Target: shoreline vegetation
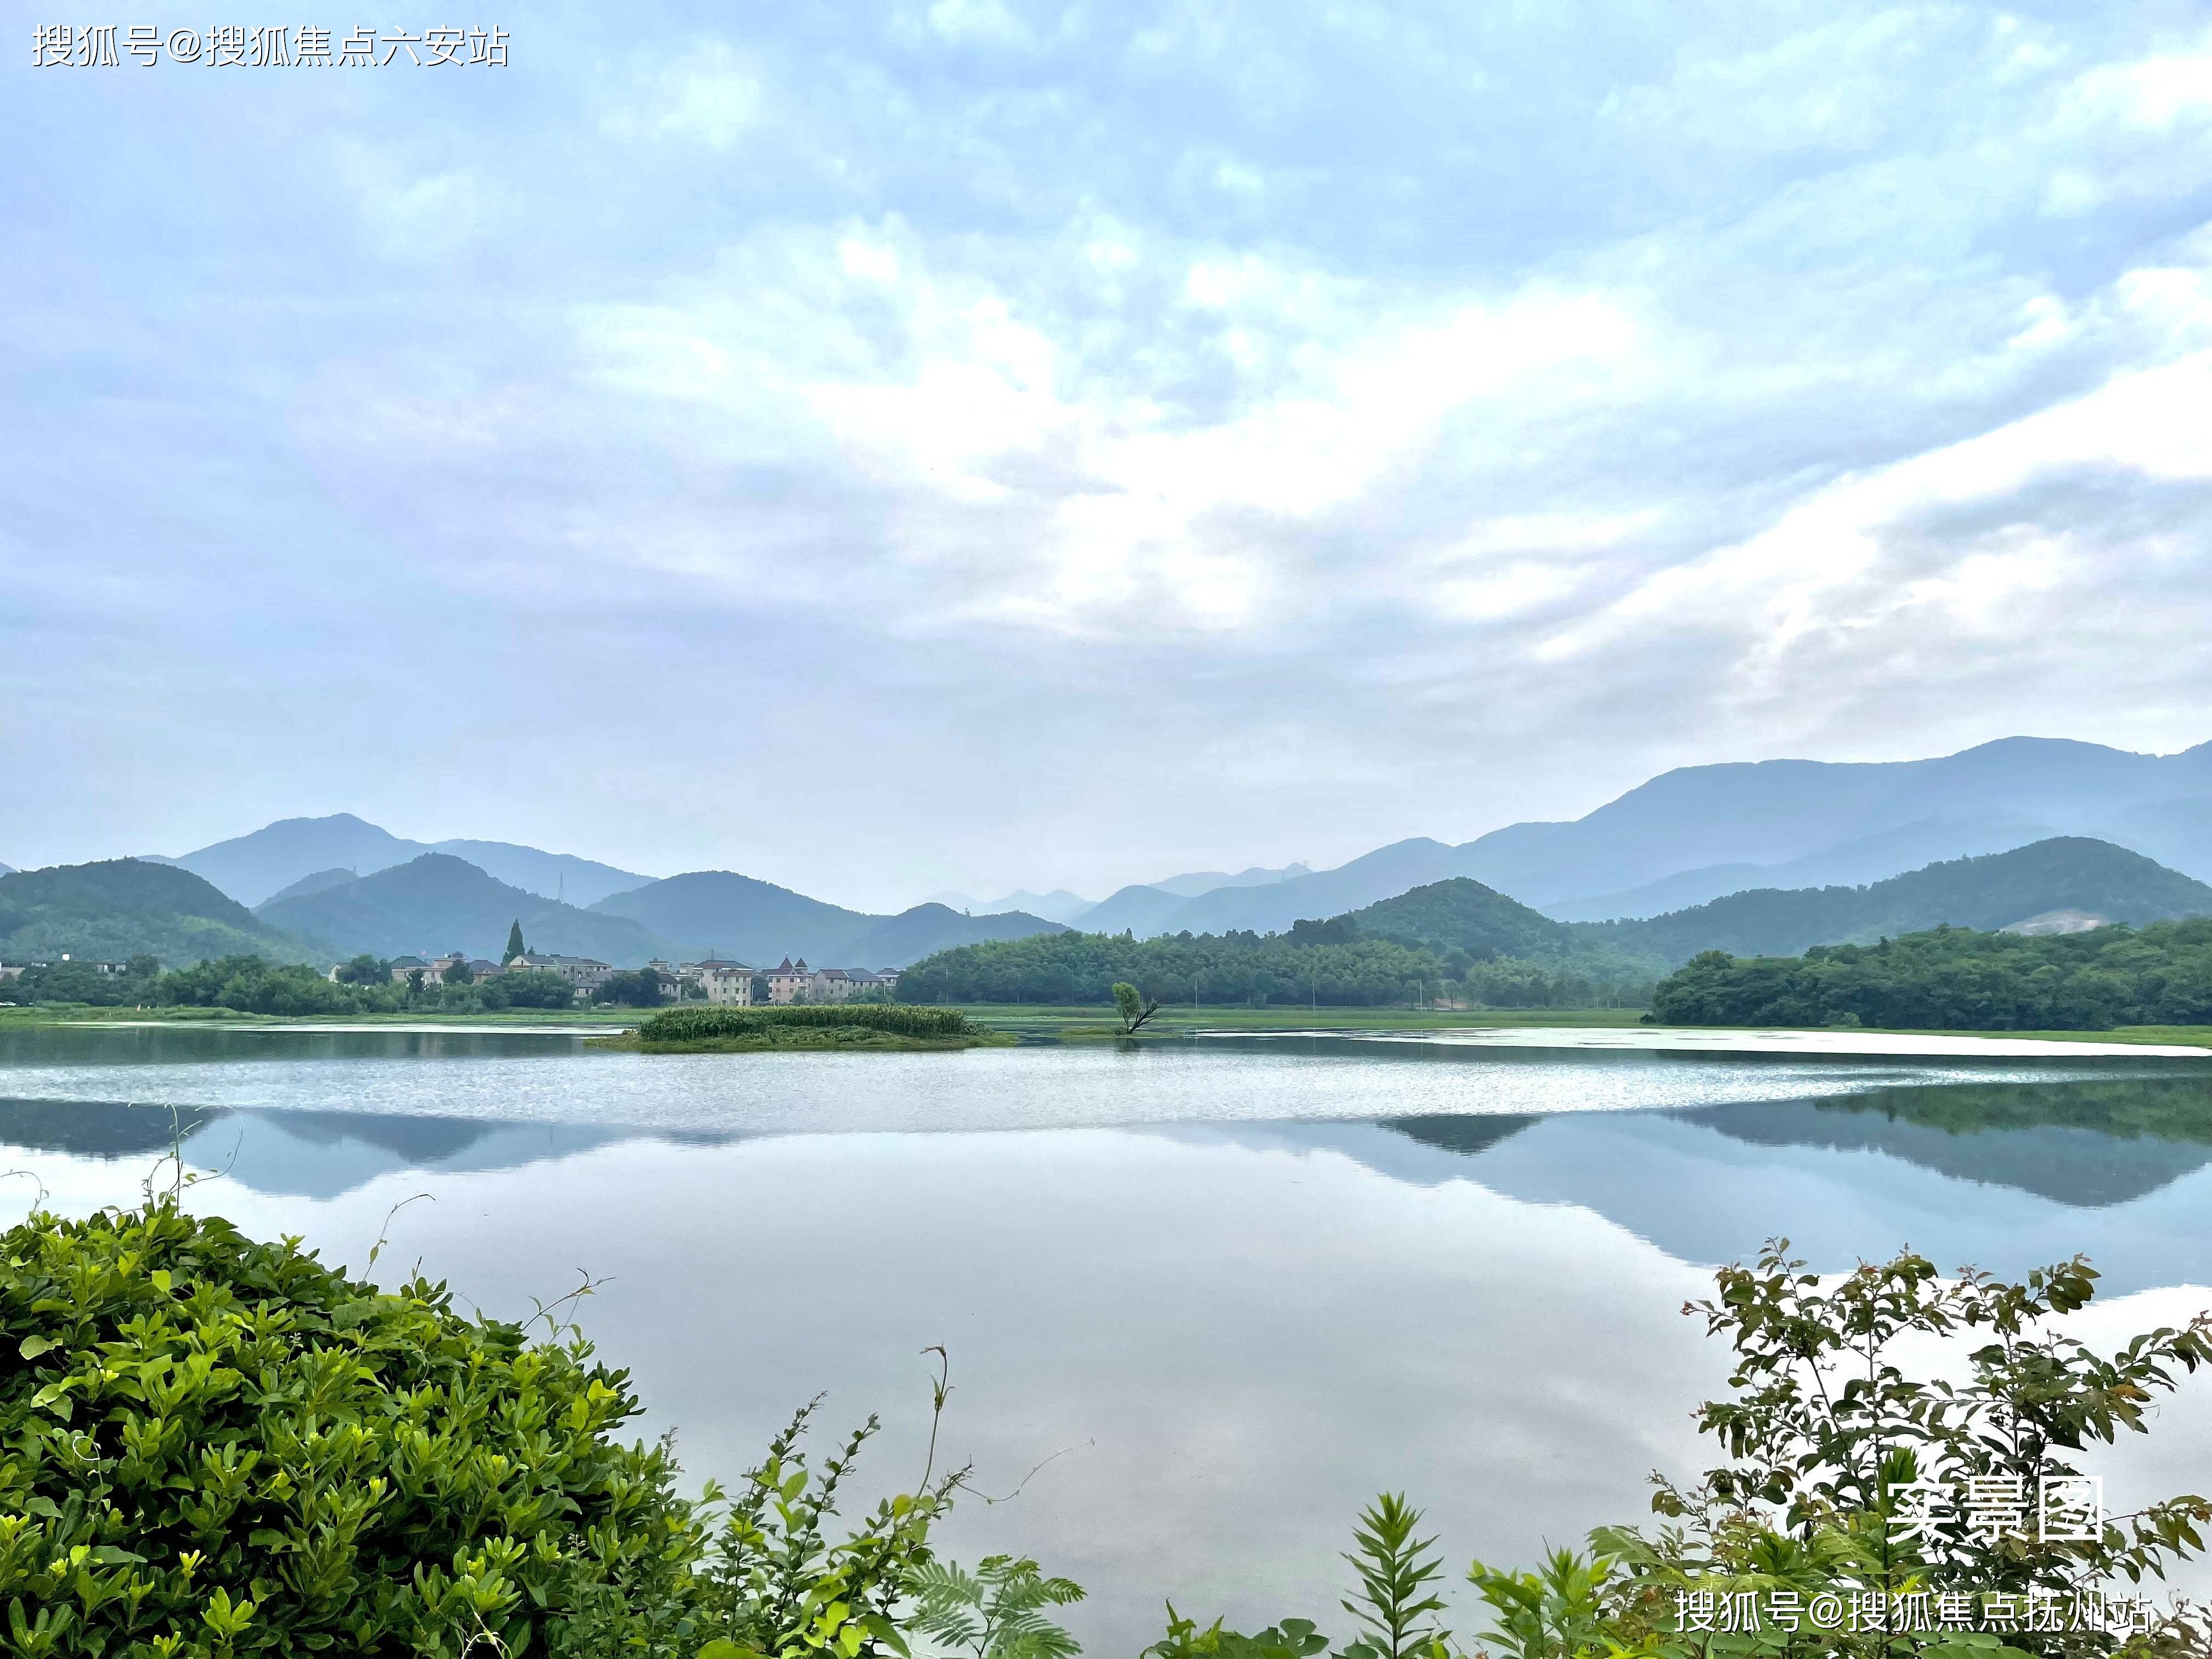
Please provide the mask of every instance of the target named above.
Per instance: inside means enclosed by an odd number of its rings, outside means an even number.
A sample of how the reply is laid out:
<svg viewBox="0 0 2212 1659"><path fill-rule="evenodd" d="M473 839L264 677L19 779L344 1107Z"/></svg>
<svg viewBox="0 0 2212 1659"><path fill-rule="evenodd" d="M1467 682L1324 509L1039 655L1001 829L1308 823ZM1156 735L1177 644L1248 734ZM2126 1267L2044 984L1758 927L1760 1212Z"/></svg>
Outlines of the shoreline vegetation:
<svg viewBox="0 0 2212 1659"><path fill-rule="evenodd" d="M587 1046L655 1054L678 1054L830 1051L950 1051L984 1046L1011 1046L1018 1038L977 1025L961 1009L862 1003L769 1006L683 1006L653 1013L627 1034L587 1039Z"/></svg>
<svg viewBox="0 0 2212 1659"><path fill-rule="evenodd" d="M802 1406L753 1468L685 1495L675 1443L628 1437L645 1404L629 1371L598 1356L562 1298L525 1324L462 1311L450 1286L410 1274L391 1288L182 1205L182 1170L140 1207L70 1218L39 1207L0 1239L0 1420L9 1449L9 1498L0 1515L0 1589L21 1651L63 1659L128 1655L228 1659L303 1651L462 1659L476 1649L556 1659L882 1659L933 1650L988 1659L1071 1659L1082 1649L1059 1621L1085 1590L1027 1557L989 1555L968 1568L942 1555L938 1523L976 1490L965 1468L939 1472L934 1449L951 1385L945 1348L932 1347L930 1461L871 1510L841 1487L879 1425L874 1417L816 1462L802 1443L817 1407ZM1485 1650L1517 1659L1669 1659L1910 1652L1937 1659L2139 1659L2207 1651L2206 1611L2145 1592L2203 1548L2212 1500L2184 1492L2085 1525L2094 1449L2153 1428L2160 1400L2212 1361L2212 1313L2139 1334L2115 1352L2089 1346L2063 1322L2096 1297L2096 1270L2079 1255L2012 1282L1908 1252L1843 1275L1814 1274L1778 1239L1682 1310L1734 1352L1727 1392L1694 1413L1722 1458L1700 1476L1652 1474L1653 1525L1600 1525L1581 1551L1528 1542L1536 1571L1470 1563ZM1253 1634L1166 1608L1166 1633L1140 1659L1455 1659L1443 1551L1405 1495L1384 1492L1357 1517L1337 1645L1310 1619L1281 1616ZM1974 1481L2039 1496L2035 1536L1982 1525ZM1871 1641L1839 1635L1845 1606L1872 1610ZM1832 1394L1821 1380L1838 1369L1878 1380ZM1747 1634L1714 1637L1722 1607Z"/></svg>
<svg viewBox="0 0 2212 1659"><path fill-rule="evenodd" d="M991 1005L965 1008L967 1020L989 1040L963 1040L945 1045L953 1048L1191 1041L1204 1034L1429 1034L1518 1029L1834 1031L1856 1028L1869 1034L2202 1047L2212 1053L2212 1024L2123 1025L2110 1029L1979 1029L1950 1026L1813 1025L1769 1021L1738 1023L1646 1021L1638 1010L1565 1009L1437 1010L1345 1007L1218 1007L1187 1003L1164 1007L1133 1036L1122 1031L1109 1009L1078 1005ZM126 1007L49 1004L0 1007L0 1032L27 1026L208 1026L234 1029L416 1028L457 1031L575 1029L595 1048L635 1050L634 1033L646 1015L641 1011L603 1007L466 1012L432 1008L417 1012L281 1015L204 1006ZM896 1044L847 1043L848 1049L896 1048Z"/></svg>

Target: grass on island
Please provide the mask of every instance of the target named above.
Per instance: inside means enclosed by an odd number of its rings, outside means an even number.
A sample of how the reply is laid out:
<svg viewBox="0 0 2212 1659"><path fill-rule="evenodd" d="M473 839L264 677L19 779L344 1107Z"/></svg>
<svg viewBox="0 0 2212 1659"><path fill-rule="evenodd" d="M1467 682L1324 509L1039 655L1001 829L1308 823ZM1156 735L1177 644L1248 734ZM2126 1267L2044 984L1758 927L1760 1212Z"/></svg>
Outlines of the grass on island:
<svg viewBox="0 0 2212 1659"><path fill-rule="evenodd" d="M589 1048L659 1054L778 1052L949 1052L981 1047L1014 1046L1019 1040L1010 1035L981 1031L957 1037L915 1037L850 1026L774 1029L744 1036L648 1042L641 1039L637 1030L585 1040Z"/></svg>

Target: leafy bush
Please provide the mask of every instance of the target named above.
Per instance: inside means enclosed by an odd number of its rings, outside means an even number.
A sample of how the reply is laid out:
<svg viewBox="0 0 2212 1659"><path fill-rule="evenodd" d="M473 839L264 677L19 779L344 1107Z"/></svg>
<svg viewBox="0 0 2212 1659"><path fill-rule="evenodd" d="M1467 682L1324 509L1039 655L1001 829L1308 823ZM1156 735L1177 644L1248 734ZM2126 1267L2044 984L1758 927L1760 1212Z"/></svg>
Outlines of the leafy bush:
<svg viewBox="0 0 2212 1659"><path fill-rule="evenodd" d="M489 1010L509 1008L562 1009L574 1005L574 987L559 973L548 969L517 969L488 978L477 985L468 988L477 1006Z"/></svg>
<svg viewBox="0 0 2212 1659"><path fill-rule="evenodd" d="M0 1237L0 1650L31 1659L234 1659L265 1653L456 1659L472 1651L569 1659L885 1658L907 1652L905 1631L928 1631L986 1659L1067 1659L1078 1648L1043 1613L1081 1592L1025 1563L989 1559L972 1575L937 1561L927 1536L967 1478L964 1468L890 1498L841 1539L826 1531L873 1417L817 1471L798 1447L815 1407L803 1407L729 1502L710 1481L696 1506L672 1495L677 1469L667 1448L619 1444L612 1436L641 1409L624 1372L598 1364L582 1340L529 1342L521 1326L457 1315L444 1287L416 1279L391 1293L322 1265L292 1240L258 1244L225 1221L183 1213L173 1192L132 1214L101 1213L78 1223L40 1212ZM950 1393L939 1350L938 1410Z"/></svg>
<svg viewBox="0 0 2212 1659"><path fill-rule="evenodd" d="M256 1243L224 1220L190 1217L166 1197L140 1213L69 1221L37 1214L0 1240L0 1598L13 1653L216 1659L248 1653L457 1656L478 1631L495 1635L509 1654L575 1651L574 1621L606 1600L665 1601L697 1545L697 1523L669 1492L673 1470L665 1451L616 1444L611 1433L641 1409L623 1372L593 1363L586 1344L531 1345L519 1326L459 1316L445 1288L418 1279L390 1294L321 1264L294 1242Z"/></svg>
<svg viewBox="0 0 2212 1659"><path fill-rule="evenodd" d="M953 1037L973 1035L976 1030L960 1009L897 1005L823 1004L774 1006L690 1006L663 1010L643 1021L638 1030L638 1037L647 1044L757 1036L781 1028L854 1027L917 1038Z"/></svg>

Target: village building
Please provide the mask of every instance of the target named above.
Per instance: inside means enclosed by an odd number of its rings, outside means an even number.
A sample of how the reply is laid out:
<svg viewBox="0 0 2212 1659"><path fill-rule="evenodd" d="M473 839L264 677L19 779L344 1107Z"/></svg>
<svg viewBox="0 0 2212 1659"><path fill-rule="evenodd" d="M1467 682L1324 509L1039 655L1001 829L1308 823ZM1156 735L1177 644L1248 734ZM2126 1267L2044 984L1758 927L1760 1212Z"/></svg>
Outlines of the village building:
<svg viewBox="0 0 2212 1659"><path fill-rule="evenodd" d="M803 999L811 1003L843 1002L859 991L876 988L894 988L898 976L896 970L882 973L835 968L811 969L803 958L794 962L787 957L777 968L765 970L771 1003L784 1005Z"/></svg>
<svg viewBox="0 0 2212 1659"><path fill-rule="evenodd" d="M724 1006L748 1006L753 1003L753 981L762 970L748 964L727 959L712 958L681 965L677 973L680 980L698 985L708 1003Z"/></svg>
<svg viewBox="0 0 2212 1659"><path fill-rule="evenodd" d="M791 958L786 957L777 968L767 970L764 975L768 981L770 1003L778 1006L792 1004L807 991L811 973L803 957L794 963Z"/></svg>

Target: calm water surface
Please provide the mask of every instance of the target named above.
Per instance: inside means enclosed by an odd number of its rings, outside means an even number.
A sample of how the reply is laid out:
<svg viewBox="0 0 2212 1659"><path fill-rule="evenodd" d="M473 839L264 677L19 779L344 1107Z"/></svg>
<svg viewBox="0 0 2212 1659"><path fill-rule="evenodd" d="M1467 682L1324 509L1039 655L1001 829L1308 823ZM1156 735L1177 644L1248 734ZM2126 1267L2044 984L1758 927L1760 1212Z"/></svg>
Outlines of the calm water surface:
<svg viewBox="0 0 2212 1659"><path fill-rule="evenodd" d="M1510 1562L1646 1510L1645 1475L1710 1462L1687 1419L1726 1369L1679 1306L1777 1232L1826 1269L1902 1246L2009 1273L2085 1249L2107 1274L2092 1330L2119 1336L2212 1302L2212 1063L2169 1060L1882 1060L1470 1048L1322 1038L921 1054L652 1057L592 1052L568 1035L52 1028L0 1032L0 1168L29 1171L59 1209L130 1199L179 1118L191 1162L222 1173L191 1189L191 1202L357 1264L391 1219L384 1267L422 1266L487 1310L514 1316L592 1276L584 1322L606 1353L635 1370L653 1434L672 1426L694 1476L738 1474L795 1404L825 1389L827 1423L886 1418L871 1462L886 1486L913 1476L926 1425L925 1346L951 1348L956 1382L946 1437L986 1492L1019 1497L964 1509L947 1540L963 1553L1022 1548L1092 1588L1074 1623L1093 1652L1130 1652L1159 1632L1161 1597L1235 1619L1334 1607L1350 1512L1378 1486L1405 1487L1427 1504L1453 1559ZM2165 1411L2148 1444L2100 1455L2115 1502L2212 1484L2212 1418L2200 1389ZM8 1219L29 1205L33 1180L0 1184Z"/></svg>

